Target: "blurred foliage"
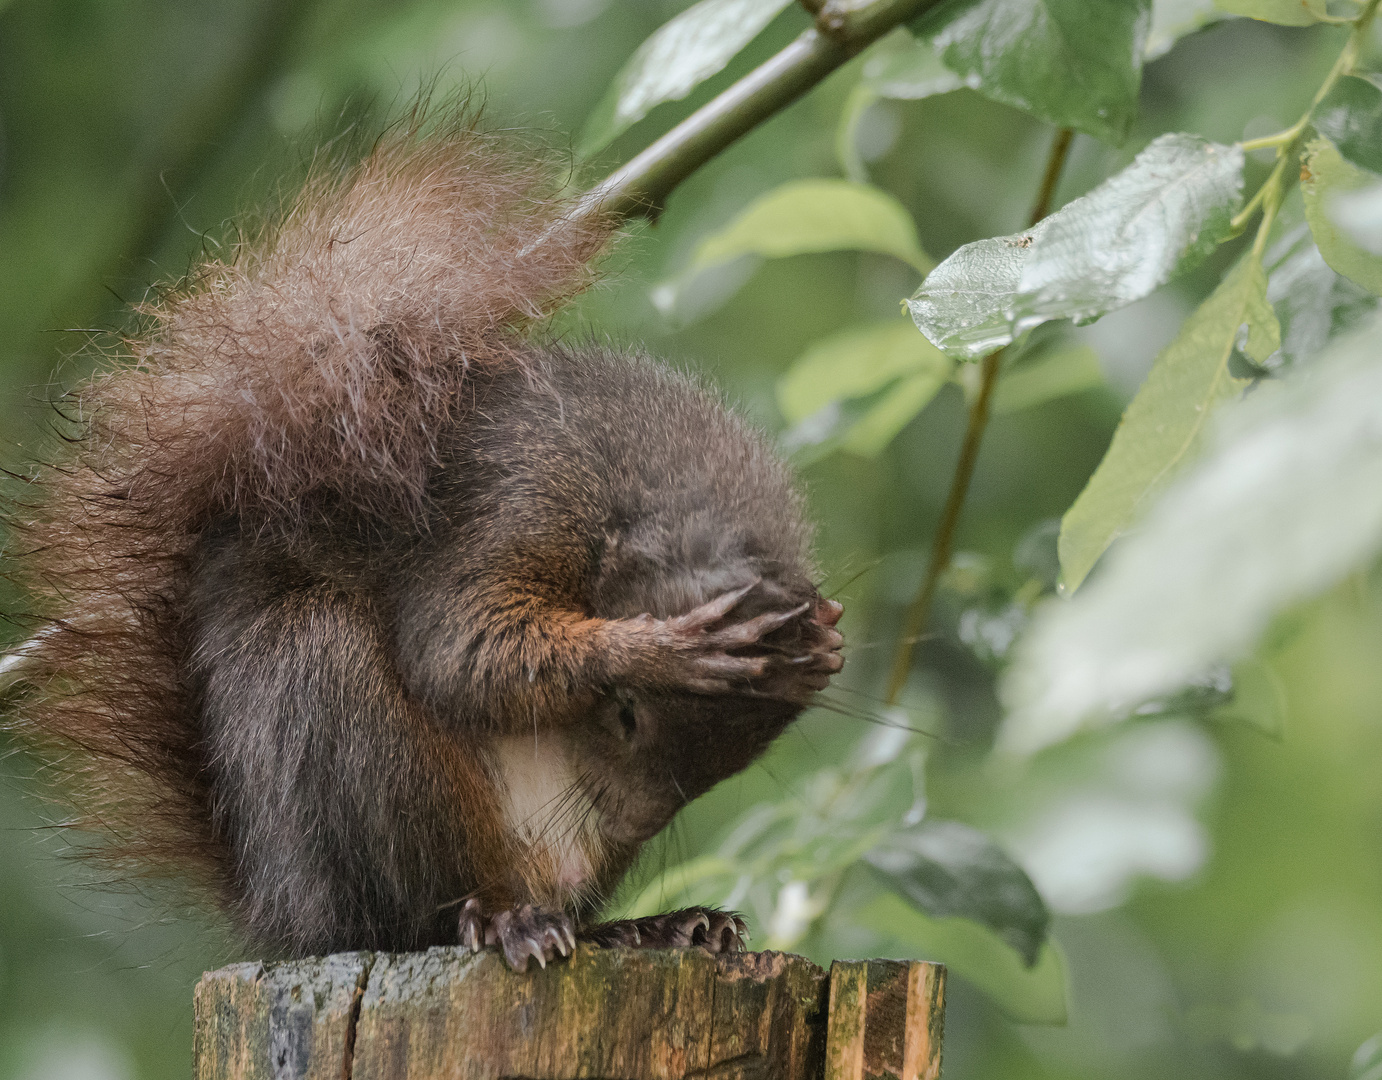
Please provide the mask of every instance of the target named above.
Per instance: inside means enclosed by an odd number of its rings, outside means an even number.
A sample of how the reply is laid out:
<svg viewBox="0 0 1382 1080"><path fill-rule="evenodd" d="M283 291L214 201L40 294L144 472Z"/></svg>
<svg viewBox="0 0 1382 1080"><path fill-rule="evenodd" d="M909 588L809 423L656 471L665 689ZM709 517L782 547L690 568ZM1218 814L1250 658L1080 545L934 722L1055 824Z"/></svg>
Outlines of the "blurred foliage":
<svg viewBox="0 0 1382 1080"><path fill-rule="evenodd" d="M918 586L950 478L976 370L929 347L898 314L931 262L1024 227L1052 136L1048 120L1080 129L1054 201L1077 226L1090 206L1117 217L1149 143L1170 131L1224 147L1289 129L1309 103L1349 38L1346 27L1228 19L1198 0L1138 1L949 0L912 31L935 44L898 32L707 165L674 194L656 226L638 225L610 259L608 280L563 318L562 332L634 341L709 375L795 454L816 515L827 592L845 601L849 664L837 687L756 766L692 805L651 848L624 893L629 911L709 894L744 905L764 942L816 957L913 954L952 964L946 1077L1345 1077L1374 1076L1382 995L1382 634L1367 403L1347 392L1354 373L1376 368L1373 280L1378 214L1368 175L1379 155L1374 83L1344 79L1311 129L1304 196L1289 195L1255 253L1252 230L1215 248L1238 193L1220 184L1172 224L1186 240L1151 271L1123 262L1084 314L1116 309L1088 327L1026 321L1011 351L950 568L899 708L879 700L904 609ZM0 0L0 464L18 469L46 436L45 396L82 372L145 290L215 250L236 216L272 201L321 139L362 115L390 112L425 86L483 96L491 123L544 131L557 145L601 148L577 173L593 180L797 35L809 22L798 6L713 0L710 13L754 12L771 21L737 56L712 55L653 86L639 82L639 46L688 6L681 0L68 0ZM185 1076L195 974L236 956L214 927L124 889L94 889L59 854L25 757L4 758L0 820L0 1078ZM1161 350L1188 355L1190 334L1213 339L1214 372L1255 389L1245 410L1063 610L1087 621L1083 639L1051 613L1062 562L1058 523L1099 467L1123 409ZM992 751L1008 701L1020 716L1041 691L1021 689L1022 656L1043 655L1037 681L1092 654L1113 674L1139 637L1198 648L1173 676L1123 692L1122 724L1091 725L1021 762ZM1204 495L1246 433L1315 450L1268 470L1252 506L1215 531ZM1296 23L1355 13L1350 1L1234 0L1233 12ZM1081 259L1129 254L1071 231L1023 262L1067 271ZM1240 188L1250 199L1278 162L1271 146L1246 151ZM1022 24L1031 57L984 47L984 36ZM1084 64L1099 90L1052 96L1043 89ZM844 189L860 205L847 220L811 201ZM1257 572L1220 580L1208 551ZM1254 649L1194 666L1229 637ZM775 213L816 226L789 244ZM1303 392L1272 372L1319 371ZM643 103L621 111L618 87L637 87ZM1324 539L1294 519L1306 504Z"/></svg>

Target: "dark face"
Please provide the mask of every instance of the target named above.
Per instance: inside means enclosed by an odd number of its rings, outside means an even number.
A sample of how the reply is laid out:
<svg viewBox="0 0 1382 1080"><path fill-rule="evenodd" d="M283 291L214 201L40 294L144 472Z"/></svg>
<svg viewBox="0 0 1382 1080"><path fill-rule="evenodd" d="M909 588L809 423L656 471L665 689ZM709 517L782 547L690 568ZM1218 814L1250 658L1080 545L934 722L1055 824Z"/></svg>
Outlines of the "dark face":
<svg viewBox="0 0 1382 1080"><path fill-rule="evenodd" d="M612 843L636 845L654 836L685 804L746 767L793 721L838 666L839 636L833 630L839 607L820 600L806 568L784 551L773 555L754 535L705 522L700 529L681 520L674 535L647 523L608 537L592 587L591 614L614 620L649 615L659 619L673 618L747 584L756 583L723 618L730 625L807 606L807 610L748 645L733 647L732 655L766 658L772 665L764 676L745 679L720 694L666 687L651 689L615 685L606 690L581 739L581 774L590 778L587 791L601 811L601 830Z"/></svg>
<svg viewBox="0 0 1382 1080"><path fill-rule="evenodd" d="M732 694L644 693L618 689L610 691L591 716L588 737L577 741L584 750L579 768L601 812L601 830L612 842L639 844L659 832L680 808L724 779L741 771L760 755L802 709L797 703Z"/></svg>

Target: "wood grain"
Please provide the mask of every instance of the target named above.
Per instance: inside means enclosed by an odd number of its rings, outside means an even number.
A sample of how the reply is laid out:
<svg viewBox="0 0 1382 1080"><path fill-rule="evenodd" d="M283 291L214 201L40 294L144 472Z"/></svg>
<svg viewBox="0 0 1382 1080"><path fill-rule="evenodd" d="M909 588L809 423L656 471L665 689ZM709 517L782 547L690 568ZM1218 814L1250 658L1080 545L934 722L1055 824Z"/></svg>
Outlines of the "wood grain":
<svg viewBox="0 0 1382 1080"><path fill-rule="evenodd" d="M867 960L834 962L830 975L828 1027L824 1080L939 1080L943 1028L945 967L916 961Z"/></svg>
<svg viewBox="0 0 1382 1080"><path fill-rule="evenodd" d="M944 969L932 964L890 961L837 961L829 974L802 957L770 952L713 956L701 950L599 950L580 945L569 960L522 974L511 972L496 953L441 949L412 954L351 954L279 964L239 964L206 975L196 987L195 1080L665 1080L938 1080Z"/></svg>

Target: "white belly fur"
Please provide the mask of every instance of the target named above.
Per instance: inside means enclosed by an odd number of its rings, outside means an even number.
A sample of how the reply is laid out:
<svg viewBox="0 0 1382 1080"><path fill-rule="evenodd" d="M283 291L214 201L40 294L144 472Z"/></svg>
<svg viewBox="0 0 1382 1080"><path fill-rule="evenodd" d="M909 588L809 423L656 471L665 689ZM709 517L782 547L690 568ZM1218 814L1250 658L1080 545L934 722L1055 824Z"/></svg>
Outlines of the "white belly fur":
<svg viewBox="0 0 1382 1080"><path fill-rule="evenodd" d="M552 862L559 885L576 891L591 877L590 861L586 850L587 834L596 824L589 799L583 793L571 794L576 778L559 737L551 734L499 737L492 745L502 784L505 823L515 835L536 849L544 849Z"/></svg>

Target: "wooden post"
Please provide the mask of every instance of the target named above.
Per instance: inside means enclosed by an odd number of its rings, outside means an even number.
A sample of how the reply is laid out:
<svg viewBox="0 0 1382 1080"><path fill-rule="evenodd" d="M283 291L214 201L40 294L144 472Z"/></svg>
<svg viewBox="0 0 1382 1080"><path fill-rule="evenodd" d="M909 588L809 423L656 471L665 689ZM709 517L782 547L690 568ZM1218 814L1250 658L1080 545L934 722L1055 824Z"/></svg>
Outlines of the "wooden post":
<svg viewBox="0 0 1382 1080"><path fill-rule="evenodd" d="M580 945L570 959L517 975L496 954L438 948L415 954L352 953L280 964L238 964L204 975L195 991L194 1077L199 1080L736 1080L939 1080L945 968L930 963L880 960L836 962L829 974L802 957L770 952L713 956L701 950L599 950Z"/></svg>

